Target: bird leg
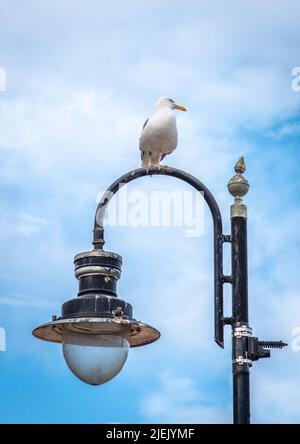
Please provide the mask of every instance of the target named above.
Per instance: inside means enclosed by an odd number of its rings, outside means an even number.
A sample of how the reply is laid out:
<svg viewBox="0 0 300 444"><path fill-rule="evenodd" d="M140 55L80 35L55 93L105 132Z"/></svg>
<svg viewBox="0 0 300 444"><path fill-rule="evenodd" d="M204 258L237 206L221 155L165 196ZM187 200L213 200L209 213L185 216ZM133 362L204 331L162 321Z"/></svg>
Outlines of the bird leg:
<svg viewBox="0 0 300 444"><path fill-rule="evenodd" d="M151 153L144 151L142 151L141 155L142 159L142 163L141 167L144 168L146 168L148 171L149 166Z"/></svg>
<svg viewBox="0 0 300 444"><path fill-rule="evenodd" d="M160 169L160 153L155 151L149 153L149 164L150 168L153 168Z"/></svg>

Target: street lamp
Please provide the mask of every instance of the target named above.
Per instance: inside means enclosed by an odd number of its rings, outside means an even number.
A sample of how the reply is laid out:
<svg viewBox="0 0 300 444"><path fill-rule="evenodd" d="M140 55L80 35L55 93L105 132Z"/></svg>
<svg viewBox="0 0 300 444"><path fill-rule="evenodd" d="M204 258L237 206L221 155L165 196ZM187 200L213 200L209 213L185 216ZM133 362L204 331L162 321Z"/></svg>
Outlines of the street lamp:
<svg viewBox="0 0 300 444"><path fill-rule="evenodd" d="M75 265L75 275L79 282L79 290L77 298L69 300L62 305L60 318L54 316L51 322L41 325L32 332L35 337L48 341L62 343L64 357L71 371L81 380L92 385L100 385L110 380L119 373L126 361L129 348L144 345L158 339L161 335L155 328L135 320L132 314L132 305L117 297L116 286L121 274L122 257L116 254L98 248L92 251L76 254L74 261Z"/></svg>
<svg viewBox="0 0 300 444"><path fill-rule="evenodd" d="M111 185L103 196L97 208L94 225L93 250L77 254L74 259L75 267L75 275L79 282L78 297L63 303L60 317L53 316L52 321L37 327L32 334L40 339L52 342L62 343L64 357L71 371L81 380L92 385L100 385L110 380L120 372L126 361L129 348L149 344L159 339L160 334L155 328L134 319L131 304L117 297L117 282L121 275L122 258L117 254L104 250L104 218L106 209L111 199L123 186L134 180L144 176L153 175L171 176L182 180L194 187L197 191L202 193L212 215L214 231L214 315L215 341L222 349L224 345L224 325L231 325L232 331L233 408L234 423L246 424L250 422L250 403L249 370L253 362L261 358L270 357L270 348L281 348L287 345L280 341L260 341L254 336L248 322L247 232L247 208L243 200L249 189L249 184L243 175L245 168L244 159L240 158L235 167L236 174L228 182L228 189L234 198L234 202L231 206L231 235L223 235L221 214L217 203L212 194L202 182L184 171L168 167L133 170L121 177ZM223 311L223 286L227 283L232 285L232 316L225 317ZM231 275L227 276L223 274L223 246L226 242L231 244L231 254L232 264Z"/></svg>

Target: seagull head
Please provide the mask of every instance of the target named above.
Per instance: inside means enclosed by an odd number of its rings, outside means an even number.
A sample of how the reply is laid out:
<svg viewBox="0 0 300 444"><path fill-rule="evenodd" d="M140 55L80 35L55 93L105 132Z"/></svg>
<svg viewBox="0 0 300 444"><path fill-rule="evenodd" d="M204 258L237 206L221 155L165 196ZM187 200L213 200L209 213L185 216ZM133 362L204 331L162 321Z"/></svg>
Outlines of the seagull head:
<svg viewBox="0 0 300 444"><path fill-rule="evenodd" d="M156 104L156 109L158 110L166 107L172 109L177 109L183 111L187 111L187 109L183 106L176 104L174 100L164 96L159 98Z"/></svg>

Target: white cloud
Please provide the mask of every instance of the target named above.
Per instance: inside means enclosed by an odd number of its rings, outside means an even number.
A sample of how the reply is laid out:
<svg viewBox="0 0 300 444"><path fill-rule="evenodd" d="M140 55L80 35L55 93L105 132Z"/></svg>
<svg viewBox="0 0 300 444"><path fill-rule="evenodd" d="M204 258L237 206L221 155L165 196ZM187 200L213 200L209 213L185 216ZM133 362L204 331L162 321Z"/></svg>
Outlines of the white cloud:
<svg viewBox="0 0 300 444"><path fill-rule="evenodd" d="M228 407L220 406L215 407L206 394L203 396L195 383L191 378L185 377L181 377L175 376L171 371L166 371L159 375L159 386L156 391L148 393L141 403L141 410L143 414L150 422L157 423L167 423L171 424L182 423L226 423L230 422L230 413Z"/></svg>
<svg viewBox="0 0 300 444"><path fill-rule="evenodd" d="M30 297L30 296L18 294L11 294L7 296L0 296L0 304L19 308L23 307L48 308L52 310L52 309L56 308L56 305L54 301L51 301L47 299L41 298Z"/></svg>
<svg viewBox="0 0 300 444"><path fill-rule="evenodd" d="M283 137L291 136L295 136L299 135L300 131L300 124L298 123L286 123L278 128L271 131L270 130L270 135L275 138L273 139L279 140L285 138Z"/></svg>
<svg viewBox="0 0 300 444"><path fill-rule="evenodd" d="M34 215L27 212L21 211L9 211L2 209L0 217L0 236L3 240L7 240L9 238L21 237L34 235L40 233L44 230L46 230L48 225L53 225L53 221L47 220L46 218Z"/></svg>
<svg viewBox="0 0 300 444"><path fill-rule="evenodd" d="M128 157L123 155L126 148L130 153L134 148L129 146L129 138L135 135L140 119L132 110L126 109L107 92L99 93L88 91L75 93L65 99L63 94L61 100L51 100L47 95L57 93L57 87L51 93L43 88L38 98L32 97L24 99L9 100L0 102L0 113L2 117L0 123L1 134L0 139L4 160L17 156L18 174L21 180L28 179L28 173L40 176L48 175L50 181L60 179L60 183L66 180L69 174L92 165L100 164L99 154L101 158L101 164L111 161L111 155L112 149L116 158L126 165ZM4 162L2 166L2 173L4 177L9 177L8 165ZM24 169L24 160L31 171ZM16 172L12 175L16 180ZM16 162L12 165L16 169Z"/></svg>
<svg viewBox="0 0 300 444"><path fill-rule="evenodd" d="M285 365L284 369L280 364L281 359L274 358L270 364L253 376L252 381L252 401L253 405L252 409L253 415L253 419L258 423L271 423L275 424L286 423L299 423L299 407L300 391L298 375L299 375L299 353L294 353L296 356L291 361L290 357L283 357L285 361L290 360L289 365ZM280 368L274 371L277 362ZM276 353L285 353L279 351Z"/></svg>

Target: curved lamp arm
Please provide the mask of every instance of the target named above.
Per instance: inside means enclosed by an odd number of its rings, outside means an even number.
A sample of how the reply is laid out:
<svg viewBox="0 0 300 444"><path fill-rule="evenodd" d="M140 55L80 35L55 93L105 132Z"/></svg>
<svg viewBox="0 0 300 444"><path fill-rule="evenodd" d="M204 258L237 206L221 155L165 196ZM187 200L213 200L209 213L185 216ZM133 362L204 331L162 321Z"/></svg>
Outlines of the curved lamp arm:
<svg viewBox="0 0 300 444"><path fill-rule="evenodd" d="M209 189L199 180L193 176L181 170L169 167L165 167L160 169L156 168L144 169L140 168L126 173L113 183L107 190L102 197L98 205L95 216L93 244L95 249L102 249L104 244L104 228L103 226L106 209L112 197L119 191L121 187L138 178L150 175L158 175L171 176L180 179L189 184L198 191L203 193L204 198L208 205L212 215L214 230L214 306L215 328L215 341L220 347L224 348L224 328L223 305L223 285L224 281L223 270L223 247L224 237L222 231L222 220L220 210L216 201Z"/></svg>

